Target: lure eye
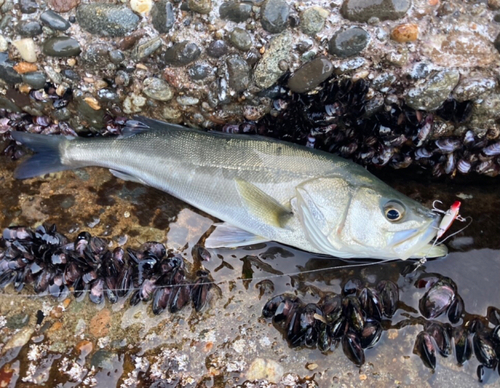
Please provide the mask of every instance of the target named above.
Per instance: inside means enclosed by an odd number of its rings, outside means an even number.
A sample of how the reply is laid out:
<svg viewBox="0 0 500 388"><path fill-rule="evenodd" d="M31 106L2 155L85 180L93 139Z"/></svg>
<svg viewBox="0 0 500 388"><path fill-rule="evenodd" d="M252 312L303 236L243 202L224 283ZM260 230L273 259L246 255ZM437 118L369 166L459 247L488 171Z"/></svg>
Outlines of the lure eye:
<svg viewBox="0 0 500 388"><path fill-rule="evenodd" d="M389 221L394 222L398 221L402 219L404 215L404 209L403 205L398 202L391 201L386 204L384 208L384 212L385 216Z"/></svg>

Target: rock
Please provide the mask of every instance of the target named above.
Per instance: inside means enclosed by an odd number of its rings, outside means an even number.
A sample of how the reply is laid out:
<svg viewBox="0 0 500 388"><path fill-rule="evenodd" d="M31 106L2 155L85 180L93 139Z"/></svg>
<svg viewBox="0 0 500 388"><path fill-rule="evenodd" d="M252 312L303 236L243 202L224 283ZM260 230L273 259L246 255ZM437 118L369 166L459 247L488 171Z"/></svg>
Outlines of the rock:
<svg viewBox="0 0 500 388"><path fill-rule="evenodd" d="M406 103L413 109L431 111L438 109L448 97L457 84L460 76L458 71L454 70L445 70L439 72L432 76L426 81L422 81L420 86L409 89L405 98Z"/></svg>
<svg viewBox="0 0 500 388"><path fill-rule="evenodd" d="M250 34L245 30L241 28L235 27L229 35L229 40L232 45L236 48L242 51L246 51L250 49L252 45L252 38Z"/></svg>
<svg viewBox="0 0 500 388"><path fill-rule="evenodd" d="M197 63L190 68L188 69L188 73L191 79L194 80L200 80L205 79L205 78L213 73L213 67L210 65L206 63Z"/></svg>
<svg viewBox="0 0 500 388"><path fill-rule="evenodd" d="M38 69L37 65L33 63L25 62L19 62L13 67L15 71L19 74L23 74L37 71Z"/></svg>
<svg viewBox="0 0 500 388"><path fill-rule="evenodd" d="M180 105L187 106L193 106L198 104L199 103L199 99L191 96L189 96L183 95L185 96L180 96L176 98L176 100Z"/></svg>
<svg viewBox="0 0 500 388"><path fill-rule="evenodd" d="M281 69L279 65L280 61L288 59L293 47L293 41L291 33L287 32L277 36L270 41L269 46L263 56L257 64L254 71L254 79L257 86L262 89L266 89L273 85L285 72L285 71Z"/></svg>
<svg viewBox="0 0 500 388"><path fill-rule="evenodd" d="M48 56L59 57L67 57L76 56L80 54L81 50L80 46L77 40L66 36L57 36L46 39L44 43L42 48L44 54Z"/></svg>
<svg viewBox="0 0 500 388"><path fill-rule="evenodd" d="M474 102L473 106L472 115L478 117L482 118L486 117L491 118L496 118L500 117L500 94L494 94L490 95L483 99Z"/></svg>
<svg viewBox="0 0 500 388"><path fill-rule="evenodd" d="M150 78L146 78L143 82L143 93L152 99L160 101L167 101L171 100L174 94L172 88L166 82L161 79L152 77Z"/></svg>
<svg viewBox="0 0 500 388"><path fill-rule="evenodd" d="M22 75L22 81L27 84L31 86L34 89L40 89L44 87L46 82L46 75L42 72L30 72L32 73L27 73Z"/></svg>
<svg viewBox="0 0 500 388"><path fill-rule="evenodd" d="M71 10L77 6L80 2L80 0L49 0L47 1L49 8L57 12L67 12Z"/></svg>
<svg viewBox="0 0 500 388"><path fill-rule="evenodd" d="M21 112L21 109L15 105L12 101L5 97L1 96L0 97L0 109L4 109L13 112ZM1 67L1 63L0 66L0 79L1 77L1 71L2 73Z"/></svg>
<svg viewBox="0 0 500 388"><path fill-rule="evenodd" d="M238 23L243 22L251 16L252 5L248 3L243 3L232 1L226 1L228 2L223 2L219 9L220 18L232 21Z"/></svg>
<svg viewBox="0 0 500 388"><path fill-rule="evenodd" d="M128 114L137 113L141 111L143 106L146 104L147 100L145 97L138 95L134 93L130 93L132 94L127 95L123 103L123 109L124 113Z"/></svg>
<svg viewBox="0 0 500 388"><path fill-rule="evenodd" d="M289 7L285 0L265 0L261 7L261 11L260 15L262 27L267 31L271 33L279 33L285 30L287 26L289 13Z"/></svg>
<svg viewBox="0 0 500 388"><path fill-rule="evenodd" d="M0 79L4 80L7 84L13 84L21 82L22 80L21 76L14 70L14 64L8 58L8 53L0 53Z"/></svg>
<svg viewBox="0 0 500 388"><path fill-rule="evenodd" d="M419 29L417 24L409 23L405 23L407 24L402 24L397 26L392 30L391 34L391 38L396 41L402 43L416 41L418 37L418 33Z"/></svg>
<svg viewBox="0 0 500 388"><path fill-rule="evenodd" d="M54 12L54 11L49 10L44 12L40 15L40 20L46 25L54 30L63 31L67 30L70 26L70 23L65 19L61 16Z"/></svg>
<svg viewBox="0 0 500 388"><path fill-rule="evenodd" d="M21 13L26 14L31 14L36 12L40 8L39 7L36 1L32 0L21 0L19 3Z"/></svg>
<svg viewBox="0 0 500 388"><path fill-rule="evenodd" d="M106 336L108 334L110 325L111 313L108 309L105 308L100 311L94 315L90 322L90 332L94 337L98 338Z"/></svg>
<svg viewBox="0 0 500 388"><path fill-rule="evenodd" d="M177 123L181 121L182 117L182 113L178 108L178 107L165 106L163 109L162 114L163 118L168 121Z"/></svg>
<svg viewBox="0 0 500 388"><path fill-rule="evenodd" d="M319 32L324 28L326 19L330 13L325 9L318 6L314 6L309 8L302 12L301 17L301 28L304 33L310 35L314 35Z"/></svg>
<svg viewBox="0 0 500 388"><path fill-rule="evenodd" d="M142 14L148 14L152 8L153 2L152 0L130 0L130 6L133 11Z"/></svg>
<svg viewBox="0 0 500 388"><path fill-rule="evenodd" d="M366 59L362 57L358 57L348 60L346 60L335 66L334 70L335 74L340 75L351 72L365 65L366 63Z"/></svg>
<svg viewBox="0 0 500 388"><path fill-rule="evenodd" d="M140 19L132 10L125 6L116 4L98 3L79 5L76 14L78 22L83 29L93 34L101 36L119 37L131 32L136 29Z"/></svg>
<svg viewBox="0 0 500 388"><path fill-rule="evenodd" d="M300 93L304 93L313 89L328 78L333 72L334 68L332 63L327 58L317 58L301 66L290 78L288 82L288 86L293 92Z"/></svg>
<svg viewBox="0 0 500 388"><path fill-rule="evenodd" d="M156 37L136 46L133 51L132 53L132 57L136 60L140 60L149 56L159 48L160 48L162 43L161 38L157 36L158 37Z"/></svg>
<svg viewBox="0 0 500 388"><path fill-rule="evenodd" d="M27 22L22 22L18 24L17 29L17 31L21 36L26 37L34 37L40 35L42 32L42 28L41 24L37 21L25 21Z"/></svg>
<svg viewBox="0 0 500 388"><path fill-rule="evenodd" d="M31 62L36 62L37 58L36 53L37 47L32 38L26 38L22 39L12 42L12 43L16 48L24 61Z"/></svg>
<svg viewBox="0 0 500 388"><path fill-rule="evenodd" d="M171 47L165 52L164 59L167 64L174 66L183 66L188 64L196 60L200 56L201 52L200 48L194 43L187 41L182 42L178 43Z"/></svg>
<svg viewBox="0 0 500 388"><path fill-rule="evenodd" d="M257 380L264 379L272 383L278 383L283 375L284 371L283 366L278 363L278 362L271 359L256 358L251 364L245 376L246 380Z"/></svg>
<svg viewBox="0 0 500 388"><path fill-rule="evenodd" d="M409 76L413 79L420 79L425 78L429 75L431 71L431 67L428 63L424 62L419 62L414 65L412 69L409 73Z"/></svg>
<svg viewBox="0 0 500 388"><path fill-rule="evenodd" d="M227 54L228 50L226 43L222 40L215 40L211 42L210 43L206 51L209 56L214 58L218 58L226 54Z"/></svg>
<svg viewBox="0 0 500 388"><path fill-rule="evenodd" d="M373 18L377 18L382 21L387 20L396 20L405 16L411 4L411 0L344 0L341 9L341 13L343 17L352 21L363 22L368 22L369 19Z"/></svg>
<svg viewBox="0 0 500 388"><path fill-rule="evenodd" d="M0 35L0 52L4 52L8 50L8 43L4 36L2 35Z"/></svg>
<svg viewBox="0 0 500 388"><path fill-rule="evenodd" d="M87 125L93 128L98 129L102 128L104 124L104 120L105 112L103 109L96 109L83 98L79 98L76 100L77 104L77 114L79 114L81 119L87 123Z"/></svg>
<svg viewBox="0 0 500 388"><path fill-rule="evenodd" d="M246 61L242 58L238 56L233 56L235 57L228 58L226 62L227 63L228 73L229 77L228 78L229 86L237 92L241 92L247 89L250 82L250 67Z"/></svg>
<svg viewBox="0 0 500 388"><path fill-rule="evenodd" d="M390 64L395 66L402 67L406 65L408 61L408 50L404 49L397 52L390 52L387 56L386 54L385 60Z"/></svg>
<svg viewBox="0 0 500 388"><path fill-rule="evenodd" d="M103 88L105 89L100 89L97 93L97 97L100 102L105 103L118 103L120 100L118 93L114 89L108 88Z"/></svg>
<svg viewBox="0 0 500 388"><path fill-rule="evenodd" d="M189 9L195 12L202 14L209 14L212 8L211 0L187 0L187 2Z"/></svg>
<svg viewBox="0 0 500 388"><path fill-rule="evenodd" d="M63 69L61 73L63 76L73 81L78 81L80 80L80 76L76 72L71 69Z"/></svg>
<svg viewBox="0 0 500 388"><path fill-rule="evenodd" d="M119 64L125 60L125 56L121 50L116 50L110 50L108 54L112 63L117 64Z"/></svg>
<svg viewBox="0 0 500 388"><path fill-rule="evenodd" d="M91 43L86 49L81 56L82 61L84 62L86 66L95 66L99 68L106 62L109 55L109 51L112 49L111 45L103 43Z"/></svg>
<svg viewBox="0 0 500 388"><path fill-rule="evenodd" d="M102 349L98 349L93 355L90 362L91 367L98 369L101 369L111 371L115 369L115 363L119 361L117 355L111 352Z"/></svg>
<svg viewBox="0 0 500 388"><path fill-rule="evenodd" d="M467 77L460 79L458 84L453 91L453 96L456 100L460 102L470 100L474 100L486 93L494 90L496 86L496 81L491 78L472 78Z"/></svg>
<svg viewBox="0 0 500 388"><path fill-rule="evenodd" d="M370 36L365 30L359 27L353 27L346 30L337 31L329 41L329 48L328 50L330 54L345 58L356 55L362 51L368 44Z"/></svg>
<svg viewBox="0 0 500 388"><path fill-rule="evenodd" d="M162 34L167 33L171 29L174 24L175 20L175 16L174 11L172 5L169 1L165 0L161 0L153 5L151 13L152 23L155 29Z"/></svg>
<svg viewBox="0 0 500 388"><path fill-rule="evenodd" d="M500 52L500 34L498 34L493 43L493 44L496 49L496 50Z"/></svg>

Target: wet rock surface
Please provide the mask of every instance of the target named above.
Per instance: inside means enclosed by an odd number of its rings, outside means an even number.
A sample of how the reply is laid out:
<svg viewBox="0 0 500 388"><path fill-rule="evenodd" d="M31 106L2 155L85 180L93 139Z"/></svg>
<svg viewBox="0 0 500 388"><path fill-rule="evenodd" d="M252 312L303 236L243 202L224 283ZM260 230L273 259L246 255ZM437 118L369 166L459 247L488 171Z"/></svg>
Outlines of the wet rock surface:
<svg viewBox="0 0 500 388"><path fill-rule="evenodd" d="M368 33L363 29L358 27L354 27L349 29L338 31L331 39L329 43L329 53L341 57L350 57L359 54L368 44L370 38Z"/></svg>
<svg viewBox="0 0 500 388"><path fill-rule="evenodd" d="M87 4L79 6L77 10L76 15L79 25L85 30L93 34L112 37L123 36L136 28L139 22L139 17L131 11L128 7L114 4L100 4Z"/></svg>
<svg viewBox="0 0 500 388"><path fill-rule="evenodd" d="M350 20L360 22L368 22L370 19L375 18L381 21L386 20L396 20L404 17L411 5L411 0L406 0L344 0L341 10L343 16Z"/></svg>

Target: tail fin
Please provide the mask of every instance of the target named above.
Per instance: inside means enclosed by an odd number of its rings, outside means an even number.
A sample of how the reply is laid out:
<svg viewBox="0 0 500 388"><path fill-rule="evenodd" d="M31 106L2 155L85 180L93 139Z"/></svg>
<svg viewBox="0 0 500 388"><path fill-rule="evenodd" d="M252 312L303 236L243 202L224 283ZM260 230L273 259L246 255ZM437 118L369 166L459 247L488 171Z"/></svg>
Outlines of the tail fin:
<svg viewBox="0 0 500 388"><path fill-rule="evenodd" d="M63 165L60 156L60 144L69 140L61 136L51 136L21 132L11 132L11 136L16 140L37 153L18 166L14 173L14 177L18 179L24 179L64 170L70 169L73 167Z"/></svg>

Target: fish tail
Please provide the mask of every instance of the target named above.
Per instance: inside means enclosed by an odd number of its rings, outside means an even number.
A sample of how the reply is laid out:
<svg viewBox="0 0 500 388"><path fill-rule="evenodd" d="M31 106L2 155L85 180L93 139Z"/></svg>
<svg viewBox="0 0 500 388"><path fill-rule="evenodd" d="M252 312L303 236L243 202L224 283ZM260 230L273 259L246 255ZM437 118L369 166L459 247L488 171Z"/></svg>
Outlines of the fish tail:
<svg viewBox="0 0 500 388"><path fill-rule="evenodd" d="M33 150L36 154L32 156L17 167L14 173L14 177L18 179L25 179L60 171L73 168L63 164L61 158L61 146L69 140L62 136L51 136L12 131L11 136L18 142Z"/></svg>

